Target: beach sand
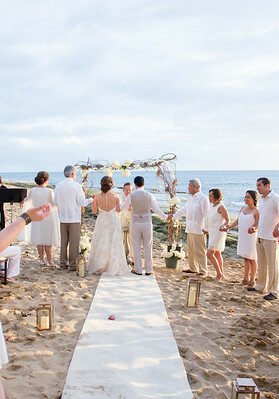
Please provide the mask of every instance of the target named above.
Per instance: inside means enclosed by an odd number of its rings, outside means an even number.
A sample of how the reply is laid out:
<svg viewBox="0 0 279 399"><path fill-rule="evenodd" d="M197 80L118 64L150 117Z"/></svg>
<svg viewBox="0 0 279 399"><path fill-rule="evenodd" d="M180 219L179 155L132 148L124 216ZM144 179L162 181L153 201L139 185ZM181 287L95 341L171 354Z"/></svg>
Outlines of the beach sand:
<svg viewBox="0 0 279 399"><path fill-rule="evenodd" d="M198 309L186 308L186 291L188 276L182 272L182 268L187 268L187 259L180 262L179 269L175 270L166 268L160 256L161 248L158 242L154 242L154 268L156 276L168 314L170 322L188 377L195 398L209 399L230 398L230 383L236 377L253 377L260 390L262 398L279 398L279 301L271 303L264 301L261 295L246 292L238 283L242 280L243 268L241 260L226 258L224 266L226 280L221 283L215 282L213 268L209 265L209 277L201 278L202 282L200 305ZM21 273L15 282L1 287L1 303L4 308L0 312L4 335L9 338L7 345L10 361L1 371L7 399L57 399L61 396L68 368L75 346L98 284L99 276L80 278L72 272L39 268L36 247L21 243L22 253ZM53 303L55 310L55 328L51 331L36 331L36 306L44 302ZM93 220L86 220L85 225L90 234L93 228ZM58 262L59 250L54 250L54 261ZM15 204L15 215L20 212Z"/></svg>

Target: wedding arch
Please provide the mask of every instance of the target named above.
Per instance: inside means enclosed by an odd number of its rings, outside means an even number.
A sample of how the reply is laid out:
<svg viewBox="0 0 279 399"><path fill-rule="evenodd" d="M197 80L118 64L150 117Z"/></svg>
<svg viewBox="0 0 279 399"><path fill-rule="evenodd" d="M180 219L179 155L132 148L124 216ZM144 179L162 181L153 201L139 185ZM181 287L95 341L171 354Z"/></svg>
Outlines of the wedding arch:
<svg viewBox="0 0 279 399"><path fill-rule="evenodd" d="M93 189L93 176L92 172L98 172L105 173L109 176L112 176L114 172L118 171L122 172L123 176L129 177L132 170L152 170L156 171L156 176L160 183L160 187L163 184L165 191L169 196L169 206L168 213L174 213L177 211L180 200L176 195L176 187L177 183L176 172L176 162L177 156L173 153L168 153L156 158L150 158L146 160L137 160L127 159L121 163L115 160L111 163L105 160L91 160L89 157L86 162L80 161L75 165L77 169L79 179L86 194L87 194ZM171 220L168 223L168 245L172 248L165 252L166 257L172 256L180 239L181 233L180 222Z"/></svg>

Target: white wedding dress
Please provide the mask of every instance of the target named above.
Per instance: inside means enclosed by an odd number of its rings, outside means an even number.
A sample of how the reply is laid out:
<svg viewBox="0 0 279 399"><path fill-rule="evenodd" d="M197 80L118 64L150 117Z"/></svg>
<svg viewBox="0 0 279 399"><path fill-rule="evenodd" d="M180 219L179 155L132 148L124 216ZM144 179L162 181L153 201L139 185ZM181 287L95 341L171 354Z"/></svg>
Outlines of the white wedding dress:
<svg viewBox="0 0 279 399"><path fill-rule="evenodd" d="M93 233L92 238L90 253L87 265L87 272L89 275L94 273L97 274L101 274L109 276L121 276L130 273L131 270L127 264L122 239L122 234L120 221L116 211L116 207L108 211L99 208L99 212Z"/></svg>

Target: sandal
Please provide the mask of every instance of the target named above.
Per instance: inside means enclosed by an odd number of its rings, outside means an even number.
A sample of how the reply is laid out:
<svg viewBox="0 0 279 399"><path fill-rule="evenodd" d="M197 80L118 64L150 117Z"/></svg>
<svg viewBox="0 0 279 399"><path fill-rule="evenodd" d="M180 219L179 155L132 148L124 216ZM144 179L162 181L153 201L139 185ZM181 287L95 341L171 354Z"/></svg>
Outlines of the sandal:
<svg viewBox="0 0 279 399"><path fill-rule="evenodd" d="M39 258L39 263L40 267L44 267L46 264L46 262L44 260L40 259Z"/></svg>
<svg viewBox="0 0 279 399"><path fill-rule="evenodd" d="M249 285L249 281L244 279L243 279L241 283L241 285L245 286Z"/></svg>
<svg viewBox="0 0 279 399"><path fill-rule="evenodd" d="M59 268L61 267L55 264L51 261L49 262L47 262L46 265L48 267L52 267L57 269L61 269Z"/></svg>

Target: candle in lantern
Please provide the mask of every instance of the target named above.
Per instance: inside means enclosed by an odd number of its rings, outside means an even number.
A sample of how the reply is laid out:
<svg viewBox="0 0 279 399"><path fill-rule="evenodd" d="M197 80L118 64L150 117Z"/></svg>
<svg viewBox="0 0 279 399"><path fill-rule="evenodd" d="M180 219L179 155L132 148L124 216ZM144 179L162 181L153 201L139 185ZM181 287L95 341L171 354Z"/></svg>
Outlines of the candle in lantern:
<svg viewBox="0 0 279 399"><path fill-rule="evenodd" d="M41 329L49 329L49 316L41 316Z"/></svg>
<svg viewBox="0 0 279 399"><path fill-rule="evenodd" d="M190 286L189 289L189 293L188 306L191 307L195 307L196 299L196 287Z"/></svg>
<svg viewBox="0 0 279 399"><path fill-rule="evenodd" d="M79 277L85 277L85 263L83 262L81 262L78 267L78 273Z"/></svg>

